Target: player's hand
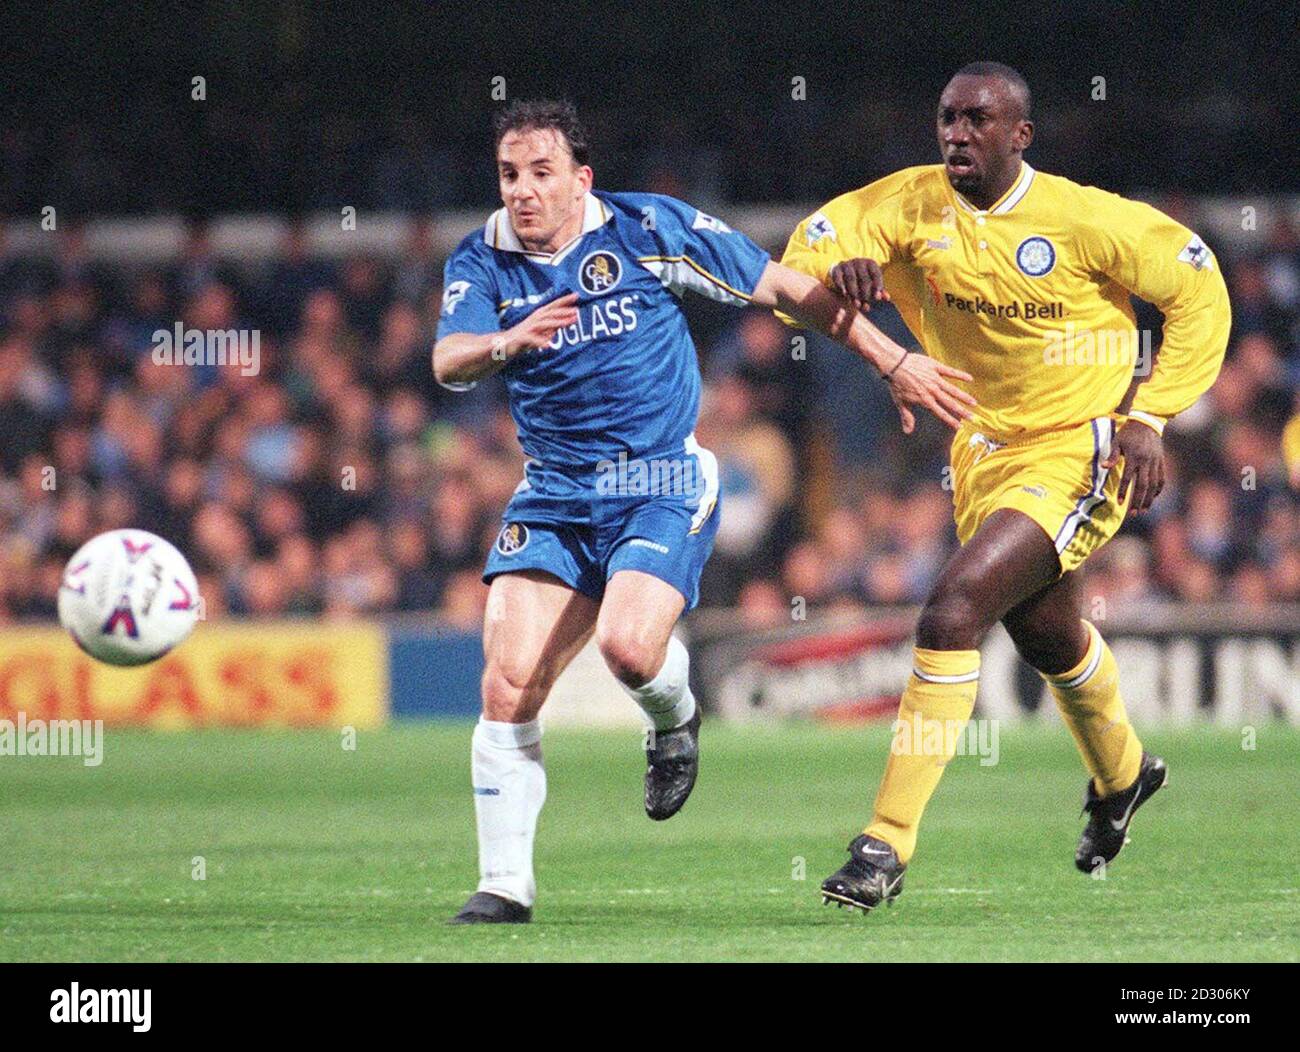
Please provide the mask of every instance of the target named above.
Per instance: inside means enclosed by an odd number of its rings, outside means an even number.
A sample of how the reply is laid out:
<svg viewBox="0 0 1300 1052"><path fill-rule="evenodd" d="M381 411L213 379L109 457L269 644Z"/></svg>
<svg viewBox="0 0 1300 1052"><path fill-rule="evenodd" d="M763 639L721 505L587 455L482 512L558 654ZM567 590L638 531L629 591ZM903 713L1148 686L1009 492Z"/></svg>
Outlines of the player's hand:
<svg viewBox="0 0 1300 1052"><path fill-rule="evenodd" d="M837 264L830 272L832 286L847 298L851 300L860 311L868 313L874 303L891 299L886 289L880 264L875 260L858 258Z"/></svg>
<svg viewBox="0 0 1300 1052"><path fill-rule="evenodd" d="M928 409L947 425L955 429L965 419L970 417L977 403L973 396L957 387L950 380L972 381L970 374L946 365L923 354L909 352L888 378L892 398L898 408L904 434L911 434L915 427L915 418L910 406L919 405Z"/></svg>
<svg viewBox="0 0 1300 1052"><path fill-rule="evenodd" d="M504 345L511 350L522 352L540 349L548 345L557 331L578 321L578 311L576 307L579 298L577 293L569 293L538 308L516 325L503 333Z"/></svg>
<svg viewBox="0 0 1300 1052"><path fill-rule="evenodd" d="M1162 438L1154 429L1136 420L1130 420L1120 427L1112 444L1110 453L1100 466L1104 469L1114 468L1122 458L1124 462L1118 496L1121 504L1132 487L1131 512L1140 513L1148 510L1165 485L1166 478Z"/></svg>

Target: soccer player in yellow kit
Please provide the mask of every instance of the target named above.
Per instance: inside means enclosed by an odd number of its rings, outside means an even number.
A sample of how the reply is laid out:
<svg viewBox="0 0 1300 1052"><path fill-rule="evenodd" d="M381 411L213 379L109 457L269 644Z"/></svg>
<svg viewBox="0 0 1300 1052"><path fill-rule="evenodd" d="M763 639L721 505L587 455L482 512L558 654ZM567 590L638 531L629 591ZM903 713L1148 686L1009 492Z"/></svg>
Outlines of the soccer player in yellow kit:
<svg viewBox="0 0 1300 1052"><path fill-rule="evenodd" d="M959 70L942 92L936 123L943 164L909 168L833 200L794 230L782 262L818 278L869 311L871 303L890 298L929 356L970 373L977 409L963 422L937 411L956 431L951 451L956 526L961 546L941 571L918 620L913 672L902 696L897 727L925 726L924 740L892 748L869 826L849 845L850 861L822 884L823 899L867 910L898 895L923 811L954 751L954 735L972 714L979 676L979 642L1001 620L1022 656L1045 678L1091 775L1084 800L1089 819L1076 851L1076 865L1087 873L1112 860L1123 846L1133 812L1167 780L1165 761L1145 753L1125 713L1114 657L1094 625L1082 619L1076 568L1117 531L1128 509L1146 510L1165 484L1161 434L1168 419L1189 406L1214 383L1223 358L1231 319L1226 287L1213 255L1195 234L1152 207L1032 169L1021 157L1034 138L1029 88L1017 71L996 63L974 63ZM1140 348L1130 292L1155 304L1165 315L1163 342L1153 369ZM911 411L899 404L905 432L915 426Z"/></svg>

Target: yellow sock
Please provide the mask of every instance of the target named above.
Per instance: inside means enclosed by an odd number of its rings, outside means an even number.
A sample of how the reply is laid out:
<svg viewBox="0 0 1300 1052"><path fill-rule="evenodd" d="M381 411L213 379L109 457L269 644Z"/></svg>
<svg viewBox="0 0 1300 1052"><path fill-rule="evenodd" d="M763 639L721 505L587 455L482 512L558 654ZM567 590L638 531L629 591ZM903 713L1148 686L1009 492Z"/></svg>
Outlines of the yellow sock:
<svg viewBox="0 0 1300 1052"><path fill-rule="evenodd" d="M978 650L944 651L914 648L914 670L901 699L891 751L876 800L872 820L864 832L893 846L901 862L906 863L914 852L920 818L948 763L955 753L956 741L973 710L978 684L980 657Z"/></svg>
<svg viewBox="0 0 1300 1052"><path fill-rule="evenodd" d="M1089 644L1083 659L1073 668L1059 675L1043 677L1054 695L1059 709L1074 738L1099 795L1107 796L1130 787L1138 776L1141 760L1141 744L1129 722L1119 688L1118 667L1112 652L1093 624L1083 621L1089 632Z"/></svg>

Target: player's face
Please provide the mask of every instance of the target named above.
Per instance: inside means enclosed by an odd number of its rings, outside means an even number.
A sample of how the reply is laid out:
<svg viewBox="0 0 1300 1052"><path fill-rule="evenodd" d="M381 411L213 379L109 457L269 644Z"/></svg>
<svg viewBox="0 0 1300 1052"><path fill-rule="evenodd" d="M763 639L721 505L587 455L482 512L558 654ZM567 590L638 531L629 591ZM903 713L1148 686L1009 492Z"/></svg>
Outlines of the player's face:
<svg viewBox="0 0 1300 1052"><path fill-rule="evenodd" d="M1020 103L1012 88L1001 77L967 76L953 77L940 98L937 119L938 140L949 181L957 191L974 200L992 193L995 199L1009 185L1019 168L1019 155L1032 139L1032 124L1021 117Z"/></svg>
<svg viewBox="0 0 1300 1052"><path fill-rule="evenodd" d="M576 164L563 136L552 129L525 129L504 135L497 152L500 193L516 234L529 249L553 252L577 235L581 228L584 198L592 183L592 169Z"/></svg>

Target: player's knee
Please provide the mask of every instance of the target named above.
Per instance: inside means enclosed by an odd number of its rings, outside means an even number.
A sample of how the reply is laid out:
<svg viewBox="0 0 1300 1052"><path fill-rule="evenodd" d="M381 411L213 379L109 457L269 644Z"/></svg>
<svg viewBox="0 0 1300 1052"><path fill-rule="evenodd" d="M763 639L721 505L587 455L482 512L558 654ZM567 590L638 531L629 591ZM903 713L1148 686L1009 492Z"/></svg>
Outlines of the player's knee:
<svg viewBox="0 0 1300 1052"><path fill-rule="evenodd" d="M552 685L548 677L540 674L538 670L526 668L518 662L489 660L481 681L484 718L489 720L507 722L527 722L537 715Z"/></svg>
<svg viewBox="0 0 1300 1052"><path fill-rule="evenodd" d="M927 601L921 613L917 627L917 642L922 648L940 650L976 649L988 627L978 598L972 590L958 585L937 590Z"/></svg>
<svg viewBox="0 0 1300 1052"><path fill-rule="evenodd" d="M621 627L597 629L597 645L609 669L619 681L628 686L637 687L649 682L658 674L664 658L663 645L641 633Z"/></svg>

